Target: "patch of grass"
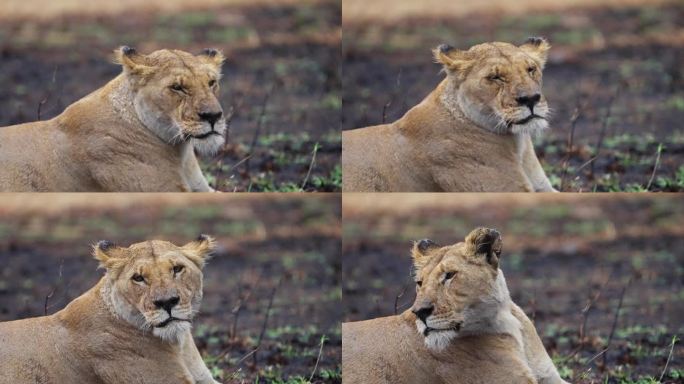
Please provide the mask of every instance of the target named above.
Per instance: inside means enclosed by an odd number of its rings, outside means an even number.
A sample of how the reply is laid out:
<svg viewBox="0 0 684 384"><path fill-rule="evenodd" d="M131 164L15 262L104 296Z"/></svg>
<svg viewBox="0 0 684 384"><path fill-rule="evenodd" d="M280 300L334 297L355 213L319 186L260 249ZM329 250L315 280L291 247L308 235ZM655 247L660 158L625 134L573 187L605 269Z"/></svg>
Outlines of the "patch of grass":
<svg viewBox="0 0 684 384"><path fill-rule="evenodd" d="M676 109L674 110L680 111L684 111L684 96L680 95L673 95L665 103L667 108Z"/></svg>
<svg viewBox="0 0 684 384"><path fill-rule="evenodd" d="M207 38L210 42L215 43L233 43L242 40L246 40L252 36L253 36L257 33L253 29L246 27L240 26L235 27L222 27L214 29L207 30Z"/></svg>

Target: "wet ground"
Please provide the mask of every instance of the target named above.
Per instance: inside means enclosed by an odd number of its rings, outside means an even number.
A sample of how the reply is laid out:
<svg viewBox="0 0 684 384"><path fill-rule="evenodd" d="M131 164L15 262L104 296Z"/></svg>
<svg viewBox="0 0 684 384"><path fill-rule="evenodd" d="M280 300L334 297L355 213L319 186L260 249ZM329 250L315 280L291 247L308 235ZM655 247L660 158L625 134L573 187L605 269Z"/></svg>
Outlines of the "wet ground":
<svg viewBox="0 0 684 384"><path fill-rule="evenodd" d="M163 48L174 48L198 53L205 47L216 47L226 54L221 101L225 111L234 110L228 144L216 157L203 160L202 166L211 184L225 191L339 191L341 183L339 164L340 142L339 130L340 98L340 6L338 0L321 0L286 4L276 3L189 9L182 13L129 12L111 16L67 16L41 21L29 19L3 21L0 25L0 82L5 85L0 90L0 126L52 118L63 111L65 107L106 83L120 72L120 68L111 63L111 52L120 45L130 45L144 53Z"/></svg>
<svg viewBox="0 0 684 384"><path fill-rule="evenodd" d="M530 317L562 376L574 383L655 383L664 371L674 337L681 339L684 329L684 284L683 255L684 235L679 224L684 214L684 199L678 196L660 197L656 199L622 195L618 197L571 199L523 204L508 199L502 195L483 202L465 204L461 207L429 204L408 208L396 201L395 207L374 209L343 203L343 304L345 321L354 321L401 313L412 305L415 295L410 256L412 241L428 237L440 244L451 244L461 241L476 226L495 227L503 234L502 266L512 298ZM679 340L674 349L662 383L681 383L684 371L684 351ZM458 199L453 196L438 200Z"/></svg>
<svg viewBox="0 0 684 384"><path fill-rule="evenodd" d="M219 250L204 270L204 301L194 327L195 340L205 360L215 376L225 383L298 383L310 379L314 383L341 383L340 286L339 195L303 198L293 197L228 199L218 202L196 202L186 205L137 204L124 208L78 208L47 216L4 212L0 205L0 289L0 322L55 313L96 283L103 274L90 254L92 244L103 238L124 245L149 239L162 239L183 245L202 232L217 237Z"/></svg>
<svg viewBox="0 0 684 384"><path fill-rule="evenodd" d="M548 64L544 72L544 93L554 111L550 131L538 140L536 150L553 184L565 191L684 191L684 77L681 64L684 60L684 5L679 1L668 5L612 8L593 7L550 12L530 12L520 15L508 15L502 12L473 14L465 17L411 18L385 23L381 20L357 22L345 17L343 42L344 84L342 129L350 129L394 121L423 99L443 78L439 66L433 63L430 50L444 42L463 49L482 42L495 41L521 43L529 36L546 36L552 45Z"/></svg>

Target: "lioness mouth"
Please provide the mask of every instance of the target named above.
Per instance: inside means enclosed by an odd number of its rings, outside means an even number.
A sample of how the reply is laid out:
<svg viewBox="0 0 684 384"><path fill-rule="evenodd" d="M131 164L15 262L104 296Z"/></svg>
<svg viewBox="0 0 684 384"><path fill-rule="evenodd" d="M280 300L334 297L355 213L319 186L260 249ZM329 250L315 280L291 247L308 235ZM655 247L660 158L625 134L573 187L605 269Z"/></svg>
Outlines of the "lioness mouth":
<svg viewBox="0 0 684 384"><path fill-rule="evenodd" d="M523 119L509 123L509 126L514 125L523 125L536 118L542 119L546 119L544 117L534 114L530 114L530 115Z"/></svg>
<svg viewBox="0 0 684 384"><path fill-rule="evenodd" d="M461 322L457 323L453 326L449 328L442 328L442 329L426 327L422 334L427 337L429 333L439 332L450 331L454 331L458 332L461 328Z"/></svg>
<svg viewBox="0 0 684 384"><path fill-rule="evenodd" d="M186 136L201 140L202 139L204 139L212 135L220 135L220 133L214 130L212 130L210 131L200 135L188 135Z"/></svg>
<svg viewBox="0 0 684 384"><path fill-rule="evenodd" d="M168 318L162 322L156 325L155 324L155 328L162 328L174 321L182 321L191 322L190 320L177 318L173 317L170 317Z"/></svg>

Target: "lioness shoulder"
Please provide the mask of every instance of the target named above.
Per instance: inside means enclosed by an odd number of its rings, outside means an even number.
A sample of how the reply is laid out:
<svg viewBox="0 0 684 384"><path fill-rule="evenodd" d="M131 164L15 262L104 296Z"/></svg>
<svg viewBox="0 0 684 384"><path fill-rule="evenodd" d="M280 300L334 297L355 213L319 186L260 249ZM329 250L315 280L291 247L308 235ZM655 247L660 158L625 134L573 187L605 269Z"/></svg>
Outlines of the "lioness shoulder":
<svg viewBox="0 0 684 384"><path fill-rule="evenodd" d="M225 116L217 98L223 57L217 50L207 50L198 55L176 50L160 50L144 55L129 47L123 47L115 52L115 59L123 68L122 73L101 88L67 107L63 113L53 119L0 128L0 191L53 191L58 192L77 191L148 192L171 191L212 191L200 169L195 153L213 154L223 145L227 129Z"/></svg>
<svg viewBox="0 0 684 384"><path fill-rule="evenodd" d="M127 383L140 382L156 384L168 383L215 384L194 343L190 330L202 298L203 265L215 247L213 238L205 235L181 247L165 241L154 240L123 247L102 240L94 248L94 255L106 271L105 275L95 286L54 315L0 323L0 373L0 383L24 384L35 383Z"/></svg>
<svg viewBox="0 0 684 384"><path fill-rule="evenodd" d="M533 150L531 136L540 133L548 127L549 107L542 91L542 73L550 46L544 39L532 38L520 46L499 42L479 44L463 51L444 44L434 50L434 59L443 66L446 77L422 102L411 109L400 119L390 124L343 131L343 190L348 191L488 191L554 191Z"/></svg>

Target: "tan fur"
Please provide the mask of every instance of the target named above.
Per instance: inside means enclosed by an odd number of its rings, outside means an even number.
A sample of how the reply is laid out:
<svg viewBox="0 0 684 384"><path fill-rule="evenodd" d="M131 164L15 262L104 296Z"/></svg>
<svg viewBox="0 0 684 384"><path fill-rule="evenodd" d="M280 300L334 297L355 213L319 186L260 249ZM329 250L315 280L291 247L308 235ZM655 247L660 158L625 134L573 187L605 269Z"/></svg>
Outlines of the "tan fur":
<svg viewBox="0 0 684 384"><path fill-rule="evenodd" d="M222 112L216 96L223 55L214 51L196 56L178 50L160 50L147 55L139 54L126 46L116 52L116 61L124 67L122 73L101 88L71 105L61 114L53 119L0 128L0 191L212 191L200 169L194 151L207 154L215 152L224 143L226 128L223 117L213 125L199 117L200 112ZM201 139L192 138L213 130L217 133ZM171 89L174 84L182 84L183 91ZM209 86L210 80L217 83Z"/></svg>
<svg viewBox="0 0 684 384"><path fill-rule="evenodd" d="M343 132L343 191L402 191L407 192L430 191L554 191L534 152L531 136L547 128L548 106L541 92L542 79L541 75L549 46L544 40L536 39L517 47L507 43L489 43L477 45L464 52L446 46L434 50L435 59L442 65L447 76L430 95L394 123L357 129ZM516 98L539 93L542 99L531 109L518 103ZM540 117L524 121L533 112Z"/></svg>
<svg viewBox="0 0 684 384"><path fill-rule="evenodd" d="M151 241L134 244L127 248L112 246L101 242L95 249L95 256L107 271L104 277L91 289L53 315L0 323L0 384L59 383L119 384L123 383L166 384L170 383L207 384L216 383L204 364L192 338L190 322L199 308L202 295L202 265L214 247L212 239L205 236L180 248L166 241ZM178 296L179 303L170 310L171 315L179 319L160 327L170 315L165 309L159 308L153 302ZM142 283L131 279L137 273L145 279ZM174 271L175 266L183 266L182 271Z"/></svg>
<svg viewBox="0 0 684 384"><path fill-rule="evenodd" d="M565 383L558 374L531 322L522 310L512 302L502 273L498 266L501 249L501 241L497 231L479 227L469 234L464 242L442 247L428 241L417 242L413 249L417 295L413 307L400 315L342 324L343 344L343 382L371 384L389 383L398 384L429 383L433 384L520 383L560 384ZM420 309L433 308L423 322L417 315Z"/></svg>

